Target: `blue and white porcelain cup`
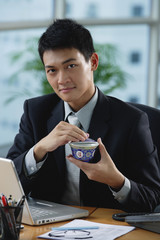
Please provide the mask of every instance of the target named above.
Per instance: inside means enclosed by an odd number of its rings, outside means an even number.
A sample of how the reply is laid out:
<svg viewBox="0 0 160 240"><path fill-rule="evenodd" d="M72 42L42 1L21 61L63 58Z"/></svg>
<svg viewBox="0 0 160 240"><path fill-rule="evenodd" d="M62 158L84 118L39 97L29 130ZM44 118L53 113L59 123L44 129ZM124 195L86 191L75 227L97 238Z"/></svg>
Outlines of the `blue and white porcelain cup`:
<svg viewBox="0 0 160 240"><path fill-rule="evenodd" d="M71 148L73 157L77 159L78 160L85 161L83 162L88 162L94 157L95 151L97 147L99 144L99 143L89 138L86 141L82 142L73 142L69 143Z"/></svg>

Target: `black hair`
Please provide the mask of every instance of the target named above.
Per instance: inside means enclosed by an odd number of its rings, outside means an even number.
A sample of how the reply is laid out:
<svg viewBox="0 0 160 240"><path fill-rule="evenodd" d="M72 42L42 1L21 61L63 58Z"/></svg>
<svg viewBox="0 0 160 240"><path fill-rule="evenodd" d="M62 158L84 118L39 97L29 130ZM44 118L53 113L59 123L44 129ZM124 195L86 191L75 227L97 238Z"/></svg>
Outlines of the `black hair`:
<svg viewBox="0 0 160 240"><path fill-rule="evenodd" d="M54 21L52 25L50 25L40 38L39 41L38 49L40 57L43 63L43 55L45 51L50 50L59 49L70 48L74 48L80 51L83 55L86 61L88 61L91 56L95 51L92 37L90 33L86 28L74 21L70 19L58 19Z"/></svg>

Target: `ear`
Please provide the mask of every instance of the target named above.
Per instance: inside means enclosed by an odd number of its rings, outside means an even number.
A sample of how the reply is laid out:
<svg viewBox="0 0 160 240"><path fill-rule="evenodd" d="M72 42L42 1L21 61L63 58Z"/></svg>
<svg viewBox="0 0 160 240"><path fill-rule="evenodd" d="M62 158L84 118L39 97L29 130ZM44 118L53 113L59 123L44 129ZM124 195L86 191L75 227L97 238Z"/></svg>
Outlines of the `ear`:
<svg viewBox="0 0 160 240"><path fill-rule="evenodd" d="M98 66L99 60L98 54L94 52L91 57L91 70L94 71L96 70Z"/></svg>

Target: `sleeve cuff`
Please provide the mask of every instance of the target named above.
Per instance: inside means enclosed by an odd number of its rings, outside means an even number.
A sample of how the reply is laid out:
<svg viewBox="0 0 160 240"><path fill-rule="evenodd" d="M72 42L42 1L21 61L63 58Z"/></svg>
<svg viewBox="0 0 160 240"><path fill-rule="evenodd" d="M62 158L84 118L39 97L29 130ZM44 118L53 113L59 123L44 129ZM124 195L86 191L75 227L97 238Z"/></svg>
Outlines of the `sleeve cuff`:
<svg viewBox="0 0 160 240"><path fill-rule="evenodd" d="M119 190L121 191L116 192L114 191L110 188L112 192L114 197L117 201L121 203L125 202L128 196L131 189L131 184L130 182L126 177L125 180L123 187Z"/></svg>
<svg viewBox="0 0 160 240"><path fill-rule="evenodd" d="M37 172L42 166L46 159L48 155L47 153L44 158L43 158L41 162L37 163L36 162L36 161L34 157L34 145L28 152L25 157L25 168L27 172L28 175L31 175Z"/></svg>

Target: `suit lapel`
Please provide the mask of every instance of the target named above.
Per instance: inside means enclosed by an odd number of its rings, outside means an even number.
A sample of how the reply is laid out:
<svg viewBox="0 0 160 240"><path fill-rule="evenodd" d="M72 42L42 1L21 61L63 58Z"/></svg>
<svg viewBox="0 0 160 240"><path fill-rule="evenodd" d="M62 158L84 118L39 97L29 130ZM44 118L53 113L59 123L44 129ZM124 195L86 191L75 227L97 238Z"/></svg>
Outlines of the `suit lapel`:
<svg viewBox="0 0 160 240"><path fill-rule="evenodd" d="M51 114L50 118L48 120L47 125L48 133L50 133L56 126L59 122L64 120L64 105L62 100L61 100L55 105L57 106L54 106L52 111ZM65 155L64 146L60 146L62 147L59 147L54 151L51 153L53 157L57 163L58 168L61 175L62 174L64 177L65 162Z"/></svg>
<svg viewBox="0 0 160 240"><path fill-rule="evenodd" d="M92 137L95 141L96 140L100 137L101 137L102 141L106 135L109 128L109 122L111 114L110 113L110 108L109 106L107 97L101 92L99 90L98 100L95 109L94 109L90 124L88 132L89 132L91 139Z"/></svg>
<svg viewBox="0 0 160 240"><path fill-rule="evenodd" d="M64 107L63 102L61 99L54 107L53 105L53 109L49 118L47 124L48 133L52 131L53 129L59 122L64 120Z"/></svg>
<svg viewBox="0 0 160 240"><path fill-rule="evenodd" d="M106 140L104 139L107 135L107 133L110 127L110 120L111 116L110 109L108 102L108 98L100 91L99 90L98 100L93 113L90 124L88 132L90 134L90 138L96 140L100 137L102 140L103 143ZM98 162L100 159L100 155L99 150L97 147L94 158L90 161L93 162Z"/></svg>

